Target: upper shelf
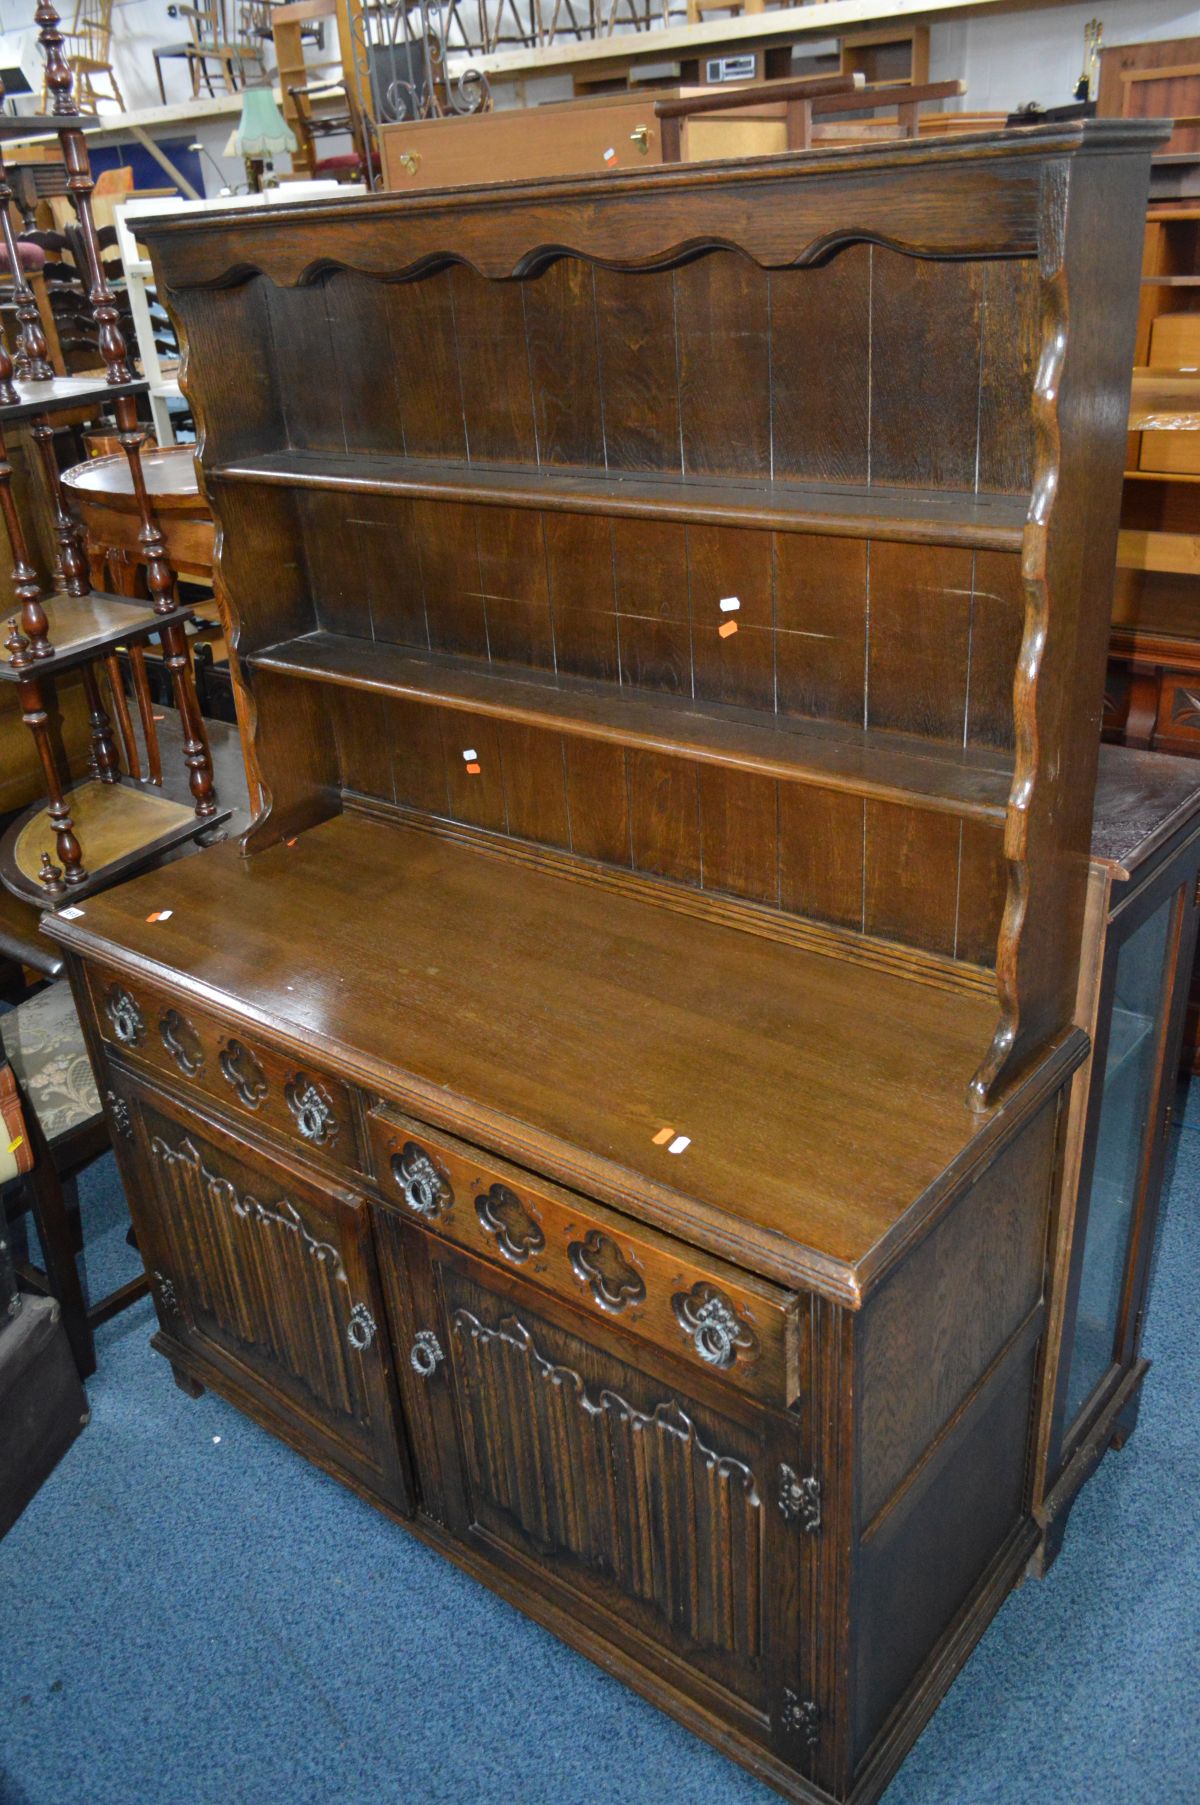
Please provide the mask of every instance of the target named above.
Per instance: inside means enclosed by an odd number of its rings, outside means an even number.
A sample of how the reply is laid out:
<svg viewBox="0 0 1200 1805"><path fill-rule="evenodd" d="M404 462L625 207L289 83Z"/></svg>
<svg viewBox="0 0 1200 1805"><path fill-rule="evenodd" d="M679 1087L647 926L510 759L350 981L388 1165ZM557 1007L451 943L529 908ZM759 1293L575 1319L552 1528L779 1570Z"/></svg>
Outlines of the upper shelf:
<svg viewBox="0 0 1200 1805"><path fill-rule="evenodd" d="M209 472L210 479L410 497L757 528L1020 551L1029 496L840 484L797 483L760 479L491 465L410 458L396 454L317 452L288 449L236 460Z"/></svg>
<svg viewBox="0 0 1200 1805"><path fill-rule="evenodd" d="M653 751L983 820L1002 822L1012 783L1012 762L1001 753L939 744L890 730L864 729L731 705L684 698L545 671L501 666L465 656L430 653L318 631L270 648L250 658L254 668L433 704Z"/></svg>
<svg viewBox="0 0 1200 1805"><path fill-rule="evenodd" d="M42 139L53 136L64 130L91 132L98 130L104 122L95 114L76 113L69 115L41 114L0 114L0 143L19 143Z"/></svg>
<svg viewBox="0 0 1200 1805"><path fill-rule="evenodd" d="M0 418L6 421L21 420L49 413L100 406L116 398L140 395L148 391L148 382L140 378L121 384L108 384L103 374L75 376L61 376L35 381L17 379L15 386L19 399L16 403L0 404Z"/></svg>

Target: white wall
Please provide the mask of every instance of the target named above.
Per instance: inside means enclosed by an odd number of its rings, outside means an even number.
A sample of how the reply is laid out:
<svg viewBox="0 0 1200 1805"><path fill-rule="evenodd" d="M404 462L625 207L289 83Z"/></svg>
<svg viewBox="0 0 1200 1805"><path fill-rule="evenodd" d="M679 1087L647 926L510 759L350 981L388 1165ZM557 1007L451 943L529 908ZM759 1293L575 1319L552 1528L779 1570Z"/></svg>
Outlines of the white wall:
<svg viewBox="0 0 1200 1805"><path fill-rule="evenodd" d="M932 24L930 80L965 79L968 88L962 104L967 110L1012 111L1034 100L1046 107L1069 104L1083 66L1085 24L1098 16L1103 23L1105 47L1144 40L1200 35L1200 4L1195 0L1084 0L1078 4L1010 10Z"/></svg>

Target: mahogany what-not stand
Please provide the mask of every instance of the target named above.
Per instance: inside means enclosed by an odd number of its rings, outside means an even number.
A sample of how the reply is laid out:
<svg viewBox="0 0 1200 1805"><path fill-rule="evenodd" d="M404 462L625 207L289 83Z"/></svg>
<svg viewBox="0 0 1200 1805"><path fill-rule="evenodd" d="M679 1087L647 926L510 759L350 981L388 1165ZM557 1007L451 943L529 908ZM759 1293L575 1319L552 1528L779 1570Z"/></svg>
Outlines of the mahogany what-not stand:
<svg viewBox="0 0 1200 1805"><path fill-rule="evenodd" d="M82 919L46 924L67 952L158 1308L157 1343L186 1387L208 1384L796 1801L875 1800L1040 1539L1031 1461L1047 1315L1046 1256L1070 1079L1088 1047L1074 1020L1137 289L1137 231L1157 128L1084 122L978 137L401 197L385 196L149 222L143 231L181 332L231 617L242 714L265 802L247 836L91 899Z"/></svg>
<svg viewBox="0 0 1200 1805"><path fill-rule="evenodd" d="M81 379L89 393L50 374L36 304L24 288L7 203L7 182L0 162L0 218L17 295L21 357L33 380L19 384L6 350L0 349L0 420L33 415L56 521L63 594L43 599L12 492L11 471L0 434L0 500L14 561L13 581L22 611L5 644L10 658L0 665L0 678L14 683L41 762L49 804L32 810L9 830L0 863L0 877L19 898L40 904L79 896L198 834L212 835L222 823L213 788L211 762L197 703L185 628L188 610L177 605L163 536L149 496L141 460L146 435L137 418L136 381L117 322L116 303L106 281L91 208L92 181L81 122L73 102L56 12L45 3L35 13L46 58L53 119L62 146L106 372L104 379ZM136 500L150 604L91 591L81 529L66 500L54 451L50 412L102 396L113 405ZM116 664L117 647L129 641L151 782L159 777L157 739L141 655L150 634L160 637L180 719L194 808L190 810L142 788L137 746ZM75 667L81 668L91 719L95 779L67 788L55 747L53 678ZM99 669L106 668L126 759L127 781L99 682ZM85 825L93 854L86 865L78 830Z"/></svg>

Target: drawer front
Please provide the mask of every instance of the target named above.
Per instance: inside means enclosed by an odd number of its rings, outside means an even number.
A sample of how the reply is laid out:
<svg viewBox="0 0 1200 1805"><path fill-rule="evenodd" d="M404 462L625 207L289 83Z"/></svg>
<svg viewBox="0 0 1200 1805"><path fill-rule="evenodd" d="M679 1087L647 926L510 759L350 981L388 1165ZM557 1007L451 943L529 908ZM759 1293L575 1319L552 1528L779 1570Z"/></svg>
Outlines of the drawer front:
<svg viewBox="0 0 1200 1805"><path fill-rule="evenodd" d="M435 1233L687 1361L769 1403L788 1407L800 1394L798 1314L799 1299L575 1195L445 1137L385 1106L368 1113L368 1129L375 1176L381 1193Z"/></svg>
<svg viewBox="0 0 1200 1805"><path fill-rule="evenodd" d="M361 1135L353 1094L343 1082L312 1064L299 1062L241 1030L222 1025L193 1006L190 1000L175 998L139 981L90 969L88 979L93 1008L102 1038L134 1063L193 1090L335 1167L363 1170Z"/></svg>

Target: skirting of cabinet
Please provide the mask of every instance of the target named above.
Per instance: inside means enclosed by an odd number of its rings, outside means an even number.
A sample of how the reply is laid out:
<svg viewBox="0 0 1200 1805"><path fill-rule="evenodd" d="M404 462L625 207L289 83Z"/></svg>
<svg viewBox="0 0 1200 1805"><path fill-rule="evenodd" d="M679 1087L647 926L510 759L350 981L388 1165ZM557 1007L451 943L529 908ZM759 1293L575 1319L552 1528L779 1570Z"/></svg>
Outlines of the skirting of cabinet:
<svg viewBox="0 0 1200 1805"><path fill-rule="evenodd" d="M1140 1402L1142 1386L1152 1362L1140 1357L1123 1376L1038 1510L1039 1521L1044 1533L1032 1557L1030 1570L1036 1577L1044 1577L1057 1557L1071 1510L1083 1486L1111 1447L1120 1446L1131 1432Z"/></svg>
<svg viewBox="0 0 1200 1805"><path fill-rule="evenodd" d="M408 1516L313 1447L294 1427L264 1409L260 1398L159 1329L150 1343L180 1374L220 1396L456 1566L651 1703L797 1805L834 1805L833 1795L810 1783L750 1736L740 1733L727 1719L708 1714L693 1697L664 1678L661 1648L653 1651L654 1666L642 1664L590 1628L579 1616L529 1582L534 1570L515 1574L493 1564L425 1514ZM1030 1518L1017 1524L878 1738L850 1793L836 1805L874 1805L894 1776L1004 1600L1035 1562L1042 1531Z"/></svg>

